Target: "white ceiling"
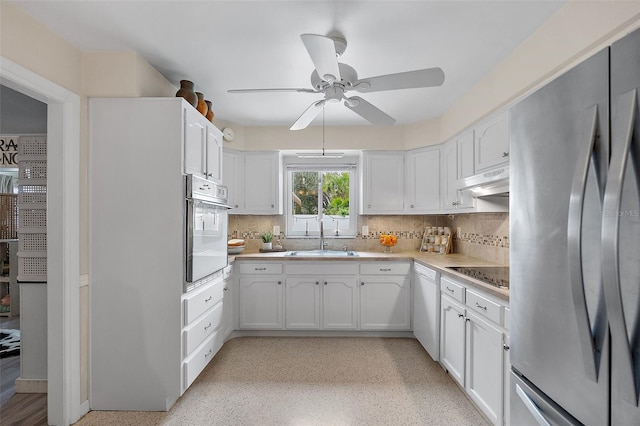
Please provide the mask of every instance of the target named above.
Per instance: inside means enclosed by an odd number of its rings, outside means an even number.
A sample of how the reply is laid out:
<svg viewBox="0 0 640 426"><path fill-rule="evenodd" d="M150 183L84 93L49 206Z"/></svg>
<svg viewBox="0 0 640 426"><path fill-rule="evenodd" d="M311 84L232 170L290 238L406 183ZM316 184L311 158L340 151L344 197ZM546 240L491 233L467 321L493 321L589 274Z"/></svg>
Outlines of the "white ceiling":
<svg viewBox="0 0 640 426"><path fill-rule="evenodd" d="M325 35L336 30L345 36L349 46L339 60L356 68L360 78L440 66L446 74L444 86L360 94L362 97L396 119L398 124L412 123L441 115L478 82L497 64L563 5L565 1L355 1L211 1L47 1L19 0L16 4L79 49L86 51L134 49L176 86L182 78L194 81L197 89L212 101L217 118L243 125L291 125L312 102L322 99L322 94L296 93L272 93L228 94L228 89L297 87L312 88L309 80L313 65L299 36L304 32ZM365 120L340 104L329 104L325 111L326 125L367 124ZM319 114L313 124L321 123Z"/></svg>

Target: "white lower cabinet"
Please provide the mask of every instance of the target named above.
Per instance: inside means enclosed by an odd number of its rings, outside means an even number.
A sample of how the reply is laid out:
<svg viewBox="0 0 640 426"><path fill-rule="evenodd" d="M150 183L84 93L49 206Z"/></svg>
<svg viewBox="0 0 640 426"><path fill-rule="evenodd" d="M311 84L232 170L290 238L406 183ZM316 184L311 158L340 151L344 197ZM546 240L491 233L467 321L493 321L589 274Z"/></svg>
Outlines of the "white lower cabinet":
<svg viewBox="0 0 640 426"><path fill-rule="evenodd" d="M237 327L237 297L237 275L233 271L233 266L229 265L224 271L223 320L223 336L225 340Z"/></svg>
<svg viewBox="0 0 640 426"><path fill-rule="evenodd" d="M356 277L337 277L331 276L323 277L317 276L315 277L287 277L285 289L285 328L292 329L316 330L320 329L329 330L357 330L357 282Z"/></svg>
<svg viewBox="0 0 640 426"><path fill-rule="evenodd" d="M470 289L452 279L443 277L441 281L441 318L440 363L448 372L465 390L469 396L488 419L495 425L507 424L508 412L508 372L509 368L508 351L508 331L505 327L508 309L502 302L475 289Z"/></svg>
<svg viewBox="0 0 640 426"><path fill-rule="evenodd" d="M283 291L283 276L271 277L247 277L241 276L239 281L240 291L240 329L284 329Z"/></svg>
<svg viewBox="0 0 640 426"><path fill-rule="evenodd" d="M410 279L406 276L390 276L386 277L374 276L361 276L360 281L360 330L411 330L410 303Z"/></svg>
<svg viewBox="0 0 640 426"><path fill-rule="evenodd" d="M461 386L464 386L465 370L465 310L464 306L442 293L441 300L441 318L440 351L440 363Z"/></svg>
<svg viewBox="0 0 640 426"><path fill-rule="evenodd" d="M333 277L325 278L322 283L322 325L324 330L354 330L358 328L358 289L357 280L355 276L352 277Z"/></svg>

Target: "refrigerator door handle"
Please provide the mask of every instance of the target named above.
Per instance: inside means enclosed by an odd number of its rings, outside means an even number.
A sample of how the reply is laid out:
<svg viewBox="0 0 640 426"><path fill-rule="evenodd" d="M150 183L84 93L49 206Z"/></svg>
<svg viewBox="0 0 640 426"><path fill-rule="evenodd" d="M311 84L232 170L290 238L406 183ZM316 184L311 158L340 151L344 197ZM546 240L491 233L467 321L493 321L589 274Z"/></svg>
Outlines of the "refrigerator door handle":
<svg viewBox="0 0 640 426"><path fill-rule="evenodd" d="M580 144L581 150L579 154L572 185L569 205L567 227L567 248L568 254L571 290L574 304L574 308L582 351L582 362L586 376L592 381L597 382L599 373L601 352L607 327L594 327L593 333L589 318L586 299L582 266L582 234L584 203L588 172L592 156L596 147L598 115L598 106L595 105L588 109L589 127L586 136L587 140Z"/></svg>
<svg viewBox="0 0 640 426"><path fill-rule="evenodd" d="M639 371L635 371L634 363L625 320L624 307L622 297L619 264L619 243L621 199L625 172L633 141L634 123L637 113L637 94L635 89L626 93L619 98L620 113L618 122L622 124L612 128L612 153L604 200L604 209L602 229L602 257L605 301L608 314L611 333L611 343L618 355L615 368L612 368L612 379L616 382L624 400L638 406Z"/></svg>
<svg viewBox="0 0 640 426"><path fill-rule="evenodd" d="M515 384L516 393L520 398L528 410L540 426L551 426L549 422L545 418L540 409L530 397L526 393L519 384Z"/></svg>

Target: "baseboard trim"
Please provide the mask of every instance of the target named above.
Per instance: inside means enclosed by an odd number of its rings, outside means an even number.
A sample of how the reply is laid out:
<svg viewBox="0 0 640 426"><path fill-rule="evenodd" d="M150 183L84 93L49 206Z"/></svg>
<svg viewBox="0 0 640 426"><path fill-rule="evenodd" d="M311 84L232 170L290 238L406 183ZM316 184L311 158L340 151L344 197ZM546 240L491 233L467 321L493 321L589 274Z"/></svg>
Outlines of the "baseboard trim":
<svg viewBox="0 0 640 426"><path fill-rule="evenodd" d="M226 339L225 341L238 337L378 337L401 338L415 338L413 332L409 331L334 331L292 330L234 330Z"/></svg>
<svg viewBox="0 0 640 426"><path fill-rule="evenodd" d="M47 393L48 381L39 379L28 379L18 378L15 382L15 393Z"/></svg>

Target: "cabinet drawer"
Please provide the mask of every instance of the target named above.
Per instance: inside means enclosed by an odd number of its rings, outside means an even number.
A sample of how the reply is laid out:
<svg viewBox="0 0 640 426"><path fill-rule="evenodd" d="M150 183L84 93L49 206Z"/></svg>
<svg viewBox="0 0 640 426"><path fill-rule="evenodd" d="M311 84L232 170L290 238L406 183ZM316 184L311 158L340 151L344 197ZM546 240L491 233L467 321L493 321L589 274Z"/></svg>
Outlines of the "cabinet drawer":
<svg viewBox="0 0 640 426"><path fill-rule="evenodd" d="M369 262L365 262L360 265L360 273L368 275L407 275L410 271L411 267L411 263L396 263L398 262L391 263Z"/></svg>
<svg viewBox="0 0 640 426"><path fill-rule="evenodd" d="M185 390L189 387L207 365L214 356L220 349L222 347L223 341L222 335L220 331L214 331L199 348L186 359L183 364L184 370L184 378Z"/></svg>
<svg viewBox="0 0 640 426"><path fill-rule="evenodd" d="M358 264L351 262L331 262L327 263L323 262L320 264L294 262L286 265L286 273L289 275L319 275L323 276L328 275L356 275L358 272Z"/></svg>
<svg viewBox="0 0 640 426"><path fill-rule="evenodd" d="M414 263L415 272L416 272L424 276L430 280L435 281L437 277L437 271L431 269L422 265L416 263L415 265Z"/></svg>
<svg viewBox="0 0 640 426"><path fill-rule="evenodd" d="M464 303L465 299L465 287L452 280L447 277L441 275L441 292L460 302Z"/></svg>
<svg viewBox="0 0 640 426"><path fill-rule="evenodd" d="M220 302L211 309L201 316L195 321L184 329L184 349L183 354L185 357L192 353L202 342L218 328L222 321L223 309L223 303Z"/></svg>
<svg viewBox="0 0 640 426"><path fill-rule="evenodd" d="M466 295L466 303L467 307L485 316L497 324L502 324L501 318L502 318L501 312L502 306L477 293L472 290L467 290Z"/></svg>
<svg viewBox="0 0 640 426"><path fill-rule="evenodd" d="M283 265L279 263L239 263L239 274L282 274L283 270Z"/></svg>
<svg viewBox="0 0 640 426"><path fill-rule="evenodd" d="M224 282L221 275L209 284L191 292L186 294L184 297L184 324L185 326L189 324L212 307L222 300L224 291Z"/></svg>

